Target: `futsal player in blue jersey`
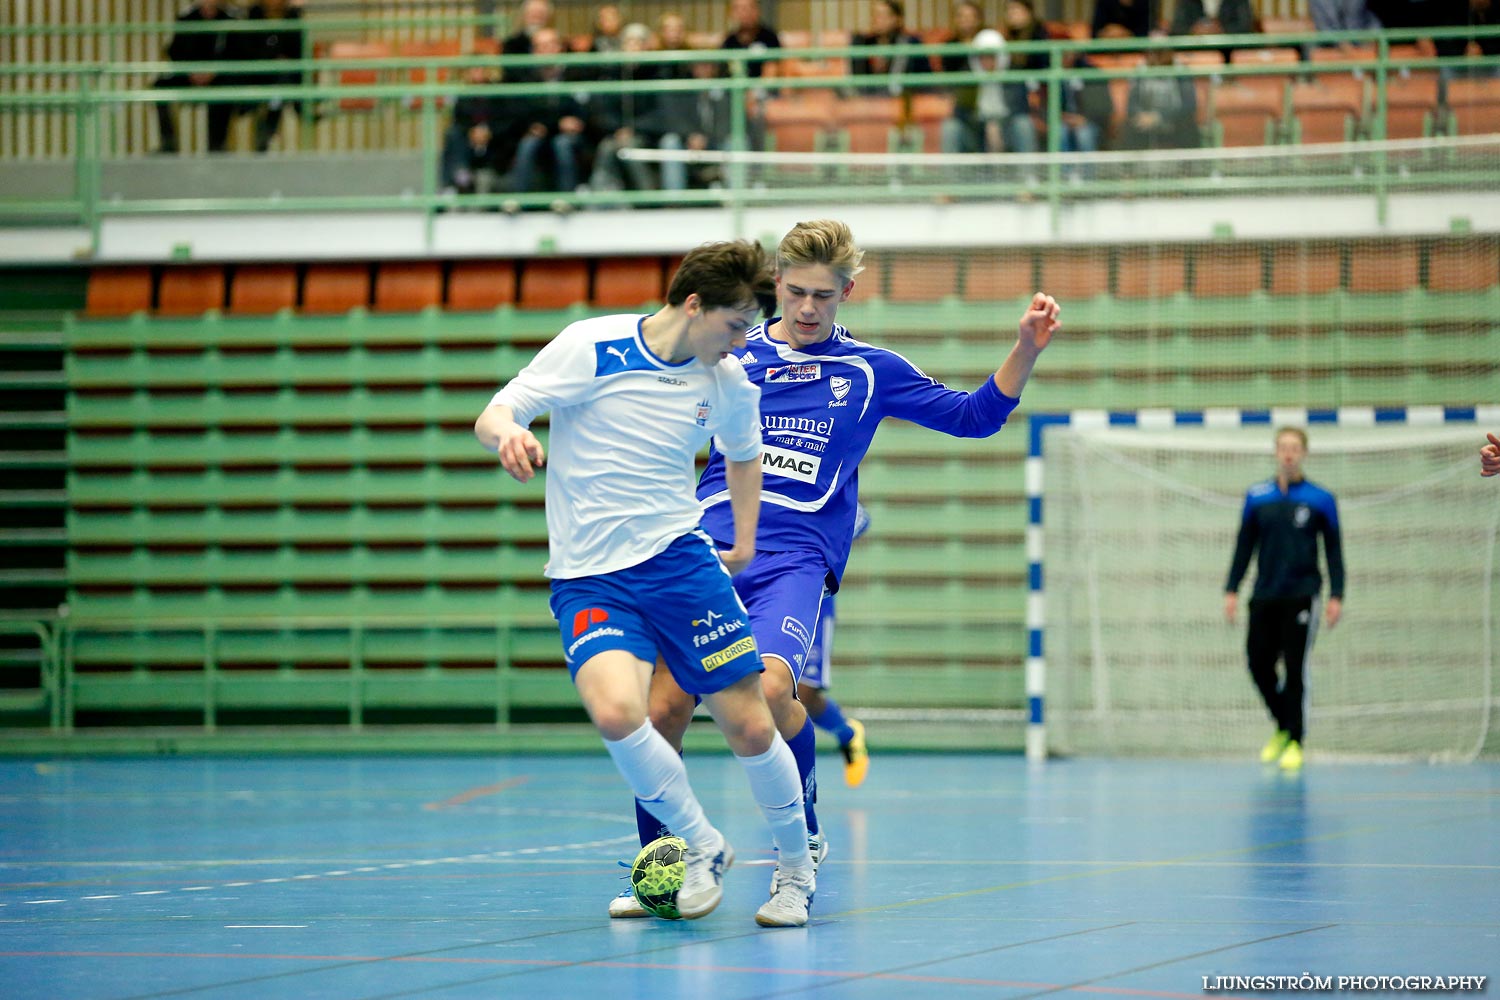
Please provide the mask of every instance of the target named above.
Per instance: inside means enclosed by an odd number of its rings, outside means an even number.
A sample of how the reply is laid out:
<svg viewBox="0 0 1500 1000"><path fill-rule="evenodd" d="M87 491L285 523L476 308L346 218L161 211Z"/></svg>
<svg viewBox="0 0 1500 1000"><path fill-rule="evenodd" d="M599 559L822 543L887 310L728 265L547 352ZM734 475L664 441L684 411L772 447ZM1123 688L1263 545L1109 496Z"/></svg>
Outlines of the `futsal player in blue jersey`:
<svg viewBox="0 0 1500 1000"><path fill-rule="evenodd" d="M731 574L753 564L761 482L758 397L734 351L773 290L769 256L754 243L705 244L686 255L670 286L665 307L650 316L616 314L569 325L501 390L475 422L476 435L515 480L528 482L547 457L528 424L551 411L546 495L552 610L560 625L565 658L584 706L638 802L687 843L686 872L677 907L686 919L701 917L719 905L723 875L735 855L693 794L681 757L648 719L648 692L658 655L680 689L702 698L740 760L781 854L786 890L760 908L756 922L768 926L805 925L815 883L797 768L768 708L759 677L763 667L745 608L732 587ZM699 528L701 512L693 492L695 456L712 437L724 461L728 534L719 545Z"/></svg>
<svg viewBox="0 0 1500 1000"><path fill-rule="evenodd" d="M1014 408L1036 362L1058 328L1059 305L1048 295L1036 293L1020 321L1018 338L997 371L972 391L949 389L897 353L858 340L835 320L839 306L851 295L863 255L846 224L834 219L798 223L777 248L778 315L750 330L739 358L751 382L761 387L763 490L755 564L735 576L735 589L744 600L766 668L761 679L778 728L797 759L815 864L827 850L813 806L816 791L814 726L794 693L815 635L823 596L837 591L852 543L858 486L857 469L882 418L896 417L959 437L987 437L999 431ZM705 531L722 547L734 543L734 525L726 454L713 448L698 487ZM679 748L695 705L667 671L658 670L651 691L651 717L663 736ZM622 895L609 906L612 917L644 915ZM778 870L772 877L773 902L782 881ZM643 815L641 836L653 832Z"/></svg>
<svg viewBox="0 0 1500 1000"><path fill-rule="evenodd" d="M1316 634L1322 580L1318 559L1318 536L1322 536L1331 590L1322 616L1331 629L1341 617L1345 578L1338 513L1334 494L1304 478L1302 466L1308 452L1307 435L1300 428L1284 427L1275 432L1276 477L1248 488L1225 592L1225 617L1232 625L1238 609L1238 589L1258 549L1256 578L1251 597L1247 644L1248 669L1278 729L1260 752L1263 763L1277 762L1283 770L1297 771L1303 764L1305 662ZM1278 681L1278 660L1284 665L1284 676Z"/></svg>
<svg viewBox="0 0 1500 1000"><path fill-rule="evenodd" d="M850 787L860 787L868 773L869 757L864 726L859 719L844 716L842 706L827 692L832 683L832 651L835 631L836 599L834 593L826 593L819 611L818 629L798 680L797 696L814 725L831 733L838 741L840 752L844 759L846 784ZM852 540L858 540L870 527L870 517L863 505L857 503Z"/></svg>

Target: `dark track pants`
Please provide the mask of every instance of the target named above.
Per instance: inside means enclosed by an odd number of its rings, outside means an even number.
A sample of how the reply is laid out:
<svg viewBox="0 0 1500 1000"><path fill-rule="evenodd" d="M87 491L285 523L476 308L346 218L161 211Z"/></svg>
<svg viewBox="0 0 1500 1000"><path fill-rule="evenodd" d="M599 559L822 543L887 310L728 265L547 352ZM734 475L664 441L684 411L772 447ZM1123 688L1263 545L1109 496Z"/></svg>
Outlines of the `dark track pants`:
<svg viewBox="0 0 1500 1000"><path fill-rule="evenodd" d="M1288 600L1251 600L1250 607L1247 652L1249 670L1262 698L1279 729L1286 731L1293 740L1302 741L1304 734L1304 673L1306 660L1317 631L1317 598L1308 597ZM1284 677L1278 678L1277 660L1284 662Z"/></svg>

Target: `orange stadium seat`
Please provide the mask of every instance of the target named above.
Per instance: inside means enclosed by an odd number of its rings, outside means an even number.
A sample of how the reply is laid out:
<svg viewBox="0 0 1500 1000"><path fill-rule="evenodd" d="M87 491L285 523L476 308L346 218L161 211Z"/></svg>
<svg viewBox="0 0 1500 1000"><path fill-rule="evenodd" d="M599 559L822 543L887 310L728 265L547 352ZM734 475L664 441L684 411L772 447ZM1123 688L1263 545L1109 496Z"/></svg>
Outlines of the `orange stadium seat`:
<svg viewBox="0 0 1500 1000"><path fill-rule="evenodd" d="M367 306L370 298L370 267L366 263L351 264L317 264L308 267L303 290L302 311L311 314L340 314L354 308Z"/></svg>
<svg viewBox="0 0 1500 1000"><path fill-rule="evenodd" d="M1277 141L1283 99L1280 93L1268 90L1263 79L1259 84L1249 85L1235 81L1227 81L1212 88L1212 114L1220 129L1219 142L1225 147L1257 146L1273 144ZM1283 86L1286 78L1277 77Z"/></svg>
<svg viewBox="0 0 1500 1000"><path fill-rule="evenodd" d="M347 40L339 40L331 43L327 52L328 60L356 60L384 58L391 56L391 47L385 42L367 42ZM372 68L338 70L336 77L338 84L348 86L366 86L378 83L380 71ZM340 99L338 106L342 111L370 111L376 107L376 99L372 97L350 97Z"/></svg>
<svg viewBox="0 0 1500 1000"><path fill-rule="evenodd" d="M962 298L966 301L1007 301L1028 297L1038 290L1052 294L1046 287L1038 289L1033 278L1033 259L1030 251L1003 250L974 256L968 258Z"/></svg>
<svg viewBox="0 0 1500 1000"><path fill-rule="evenodd" d="M1436 71L1404 71L1388 76L1386 95L1387 103L1386 138L1398 139L1421 138L1432 135L1435 130L1439 93L1439 78ZM1375 124L1372 120L1371 132L1374 133Z"/></svg>
<svg viewBox="0 0 1500 1000"><path fill-rule="evenodd" d="M1356 293L1382 293L1401 292L1418 286L1420 270L1417 246L1412 241L1399 240L1376 243L1357 242L1352 244L1350 253L1349 290Z"/></svg>
<svg viewBox="0 0 1500 1000"><path fill-rule="evenodd" d="M1493 134L1500 133L1500 78L1484 78L1452 79L1447 83L1446 102L1450 115L1451 134L1460 135Z"/></svg>
<svg viewBox="0 0 1500 1000"><path fill-rule="evenodd" d="M890 267L887 300L894 302L936 302L953 296L957 292L959 264L957 254L945 253L934 255L915 255L898 259Z"/></svg>
<svg viewBox="0 0 1500 1000"><path fill-rule="evenodd" d="M1109 289L1109 263L1107 251L1095 248L1077 249L1050 249L1043 253L1040 273L1041 289L1064 302L1076 299L1086 299L1106 294Z"/></svg>
<svg viewBox="0 0 1500 1000"><path fill-rule="evenodd" d="M1318 242L1286 247L1273 247L1272 252L1271 279L1270 293L1274 295L1320 295L1336 290L1341 284L1341 262L1338 244Z"/></svg>
<svg viewBox="0 0 1500 1000"><path fill-rule="evenodd" d="M1306 33L1311 33L1315 31L1315 24L1310 18L1298 17L1279 17L1272 16L1261 18L1261 32L1270 36Z"/></svg>
<svg viewBox="0 0 1500 1000"><path fill-rule="evenodd" d="M1195 297L1236 297L1248 295L1262 288L1262 253L1258 246L1209 246L1199 251L1194 262L1192 292Z"/></svg>
<svg viewBox="0 0 1500 1000"><path fill-rule="evenodd" d="M867 302L873 299L883 299L885 296L886 258L867 253L862 261L862 271L854 277L855 286L851 296L851 301L861 303Z"/></svg>
<svg viewBox="0 0 1500 1000"><path fill-rule="evenodd" d="M774 150L778 152L809 152L818 150L822 140L832 129L835 98L832 91L818 89L796 91L766 100L764 109L765 121Z"/></svg>
<svg viewBox="0 0 1500 1000"><path fill-rule="evenodd" d="M587 262L581 259L536 259L523 262L519 287L519 307L523 309L562 309L589 302L589 276Z"/></svg>
<svg viewBox="0 0 1500 1000"><path fill-rule="evenodd" d="M917 93L911 95L908 122L905 129L912 150L935 153L941 151L941 137L942 123L953 117L954 99L951 94Z"/></svg>
<svg viewBox="0 0 1500 1000"><path fill-rule="evenodd" d="M1116 294L1122 299L1160 299L1180 294L1186 288L1186 257L1181 247L1161 246L1137 251L1128 249L1120 254Z"/></svg>
<svg viewBox="0 0 1500 1000"><path fill-rule="evenodd" d="M834 125L847 140L847 151L857 153L884 153L890 150L893 131L900 122L902 114L901 99L891 96L856 96L837 102L834 111Z"/></svg>
<svg viewBox="0 0 1500 1000"><path fill-rule="evenodd" d="M295 266L288 264L242 265L235 269L229 293L229 313L239 315L267 315L295 307L297 298L297 276Z"/></svg>
<svg viewBox="0 0 1500 1000"><path fill-rule="evenodd" d="M1366 104L1366 86L1364 80L1348 74L1324 74L1312 81L1292 84L1290 92L1291 110L1298 141L1302 143L1327 143L1349 141L1356 137Z"/></svg>
<svg viewBox="0 0 1500 1000"><path fill-rule="evenodd" d="M453 263L449 275L446 306L450 311L486 311L514 304L516 296L516 270L513 261L467 260Z"/></svg>
<svg viewBox="0 0 1500 1000"><path fill-rule="evenodd" d="M651 303L661 303L664 298L662 263L658 257L621 257L598 259L595 269L592 301L595 306L606 308L622 308L633 309Z"/></svg>
<svg viewBox="0 0 1500 1000"><path fill-rule="evenodd" d="M381 312L417 312L427 307L442 304L442 280L441 265L436 261L416 261L412 262L387 262L379 265L375 282L374 309Z"/></svg>
<svg viewBox="0 0 1500 1000"><path fill-rule="evenodd" d="M89 275L86 297L85 313L90 316L105 317L126 316L138 311L145 311L151 309L152 283L150 268L143 267L106 267L93 269Z"/></svg>
<svg viewBox="0 0 1500 1000"><path fill-rule="evenodd" d="M1473 292L1486 290L1500 283L1500 242L1489 238L1478 248L1464 241L1443 242L1433 245L1429 259L1428 290L1436 292Z"/></svg>
<svg viewBox="0 0 1500 1000"><path fill-rule="evenodd" d="M458 38L429 40L411 40L398 43L396 55L408 58L447 57L456 57L463 54L462 42ZM407 70L409 84L419 86L424 85L427 81L428 67L422 66ZM435 70L435 80L439 82L446 81L453 73L452 68L439 66ZM422 97L411 97L407 105L415 109L421 107Z"/></svg>
<svg viewBox="0 0 1500 1000"><path fill-rule="evenodd" d="M157 313L166 316L195 316L212 309L222 309L225 298L225 278L223 269L216 265L195 265L180 267L169 267L163 271L158 288Z"/></svg>

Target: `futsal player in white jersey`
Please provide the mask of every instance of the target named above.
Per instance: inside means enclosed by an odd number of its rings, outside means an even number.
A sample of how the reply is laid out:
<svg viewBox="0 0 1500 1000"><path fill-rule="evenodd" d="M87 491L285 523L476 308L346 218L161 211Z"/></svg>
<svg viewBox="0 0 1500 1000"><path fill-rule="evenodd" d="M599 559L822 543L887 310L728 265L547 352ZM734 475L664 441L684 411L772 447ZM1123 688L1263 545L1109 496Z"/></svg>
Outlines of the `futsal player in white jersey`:
<svg viewBox="0 0 1500 1000"><path fill-rule="evenodd" d="M681 690L702 697L743 766L781 854L787 888L760 907L756 922L768 926L805 925L815 885L797 768L768 708L760 680L762 663L745 608L731 587L731 575L752 563L761 487L758 392L731 351L740 347L773 288L769 257L754 243L707 244L687 254L671 283L665 307L650 316L620 315L583 320L567 327L501 390L475 423L476 435L515 480L528 482L545 461L551 607L560 625L565 658L584 705L636 799L689 845L678 909L688 919L704 916L719 905L723 872L733 863L733 850L707 818L692 790L681 757L648 720L648 690L658 654ZM718 547L701 529L693 481L696 452L712 437L724 458L733 523L730 544ZM550 410L550 461L528 425Z"/></svg>
<svg viewBox="0 0 1500 1000"><path fill-rule="evenodd" d="M852 294L863 255L846 224L833 219L798 223L780 242L777 253L778 315L751 329L739 357L751 382L761 387L764 483L754 565L735 574L734 587L746 606L767 669L761 678L777 725L798 763L815 863L828 850L813 808L816 790L814 726L794 693L817 629L823 596L837 591L853 540L858 489L857 469L883 417L901 418L956 437L986 437L998 432L1016 406L1037 360L1059 326L1059 304L1050 296L1037 292L1019 322L1017 339L996 371L971 391L952 389L932 379L900 354L858 340L835 320L839 306ZM713 449L698 486L704 529L721 548L735 543L737 527L726 453ZM678 748L693 713L693 698L666 671L658 670L651 691L651 718L664 737ZM619 897L610 906L611 917L642 916L646 911ZM772 878L773 897L781 883L779 871Z"/></svg>

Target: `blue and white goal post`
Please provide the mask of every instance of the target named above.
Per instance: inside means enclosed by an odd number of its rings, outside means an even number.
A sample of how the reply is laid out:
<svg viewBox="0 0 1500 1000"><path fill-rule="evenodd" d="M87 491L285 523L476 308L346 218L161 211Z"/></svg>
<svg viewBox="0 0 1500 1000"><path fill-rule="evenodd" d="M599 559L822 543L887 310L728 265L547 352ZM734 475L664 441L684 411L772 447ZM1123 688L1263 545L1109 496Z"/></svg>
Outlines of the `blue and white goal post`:
<svg viewBox="0 0 1500 1000"><path fill-rule="evenodd" d="M1121 549L1118 535L1102 535L1113 540L1089 544L1088 537L1100 537L1097 524L1103 523L1107 530L1131 532L1139 522L1140 534L1126 534L1127 542L1139 544L1139 552L1131 556L1150 566L1131 579L1130 585L1118 585L1119 576L1088 576L1088 585L1080 586L1075 573L1069 584L1063 575L1055 581L1056 588L1093 591L1086 596L1057 594L1053 628L1060 628L1062 602L1071 605L1069 626L1077 633L1067 641L1076 646L1077 664L1089 657L1118 671L1118 676L1089 676L1087 685L1079 682L1084 698L1092 697L1091 691L1101 691L1109 713L1104 729L1115 726L1123 712L1138 712L1125 720L1125 726L1148 726L1149 712L1158 711L1149 702L1124 706L1125 697L1106 694L1110 684L1131 695L1140 679L1140 663L1154 663L1161 651L1173 651L1178 645L1194 646L1194 630L1203 634L1205 617L1221 589L1233 548L1233 536L1245 491L1252 482L1275 475L1273 429L1288 426L1303 427L1311 433L1310 477L1320 481L1320 472L1327 471L1343 479L1363 482L1365 496L1371 496L1365 507L1376 508L1388 494L1417 493L1436 479L1431 469L1422 469L1420 463L1437 461L1423 458L1430 450L1424 443L1430 436L1443 439L1443 490L1462 493L1457 499L1442 499L1445 507L1435 515L1449 520L1463 520L1464 504L1474 503L1484 512L1474 518L1486 523L1475 527L1479 550L1485 547L1485 531L1490 531L1490 564L1480 562L1471 578L1495 591L1494 522L1500 522L1500 483L1479 477L1478 451L1485 444L1485 429L1500 433L1500 403L1473 406L1345 406L1337 408L1202 409L1202 411L1175 411L1175 409L1139 409L1139 411L1103 411L1103 408L1074 412L1040 412L1029 417L1029 450L1026 458L1026 500L1030 514L1026 526L1026 559L1028 559L1028 600L1026 600L1026 700L1028 700L1028 726L1026 726L1026 757L1043 761L1050 753L1068 752L1068 747L1058 747L1064 732L1055 729L1051 745L1049 741L1049 721L1058 726L1058 718L1049 718L1049 678L1047 678L1047 655L1054 648L1053 657L1062 657L1062 648L1054 645L1058 636L1049 636L1049 601L1047 601L1047 554L1045 540L1052 537L1060 551L1052 557L1060 560L1053 570L1055 574L1073 573L1076 566L1094 561L1101 554L1090 551L1088 560L1065 553L1061 537L1076 550L1094 544L1097 549ZM1160 584L1163 589L1178 588L1193 606L1193 622L1184 615L1183 632L1155 637L1173 613L1148 612L1133 641L1143 643L1143 650L1117 657L1107 628L1101 628L1096 606L1092 628L1076 628L1080 605L1099 600L1116 601L1112 609L1105 609L1115 617L1103 625L1118 625L1140 600L1159 600L1151 595L1125 594L1129 589L1152 591ZM1122 471L1129 459L1115 459L1125 446L1104 448L1092 457L1082 450L1099 446L1091 443L1090 433L1100 433L1098 440L1122 442L1135 435L1119 436L1117 432L1155 432L1152 457L1163 462L1160 468L1146 468L1140 480L1155 480L1142 490L1158 489L1165 500L1161 504L1131 500L1128 492L1112 493L1110 486L1097 486L1109 482L1113 474L1123 483L1133 471ZM1219 670L1215 662L1215 683L1220 689L1197 701L1168 706L1171 713L1181 708L1191 730L1204 706L1227 691L1235 697L1244 689L1247 699L1253 699L1254 693L1242 667L1242 640L1228 643L1222 632L1202 639L1202 646L1184 652L1184 658L1202 654L1209 644L1224 647L1224 663L1240 663L1239 670ZM1427 543L1436 550L1435 564L1427 573L1436 578L1448 551L1477 546L1464 534L1427 540L1427 522L1422 517L1429 516L1422 507L1411 513L1412 501L1402 511L1376 511L1374 514L1360 514L1400 524L1400 532L1412 535L1412 547ZM1100 506L1116 504L1102 514L1103 522L1088 522L1088 526L1074 533L1074 522L1085 523L1085 517L1101 515L1097 511L1054 510L1055 516L1063 518L1046 533L1047 504L1073 501L1077 507L1088 507L1080 498L1090 498ZM1047 441L1057 429L1072 429L1082 433L1069 433L1067 451L1074 458L1053 469L1055 495L1050 496ZM1359 722L1365 729L1379 729L1383 721L1372 721L1383 710L1404 702L1400 690L1382 697L1389 705L1334 705L1329 711L1366 712ZM1466 651L1464 655L1483 661L1488 657L1483 698L1485 704L1485 730L1488 730L1488 708L1493 702L1494 655L1492 638L1478 651ZM1362 444L1359 428L1377 431L1369 439L1394 439L1403 450L1383 453L1383 457L1359 456L1359 451L1376 450L1377 445ZM1203 484L1212 481L1214 494L1191 483L1179 490L1179 480L1170 477L1177 471L1170 463L1187 468L1189 462L1202 462L1202 472L1189 469ZM1171 505L1193 501L1203 507L1203 514L1194 514L1194 522L1180 531ZM1214 548L1222 541L1218 530L1222 522L1228 542L1223 552L1210 552L1202 524L1214 529ZM1183 543L1173 535L1188 534L1187 544L1197 544L1197 549L1169 553L1156 550L1167 543ZM1052 710L1065 704L1057 699L1075 683L1065 676L1055 676L1055 684L1064 686L1054 693ZM1356 565L1371 574L1370 553L1377 546L1365 546L1356 558ZM1233 439L1233 460L1218 457L1217 439ZM1346 448L1339 457L1320 458L1319 441L1328 441L1331 448ZM1448 691L1433 691L1431 699L1451 703ZM1180 565L1187 564L1191 579L1174 579ZM1460 456L1471 454L1473 467L1464 472ZM1245 467L1256 470L1256 478L1237 479ZM1197 449L1197 456L1178 457L1178 441L1184 451ZM1492 611L1485 615L1485 629L1493 633ZM1060 437L1055 462L1061 462L1065 453ZM1195 683L1187 669L1173 683L1188 677L1187 688ZM1095 480L1080 487L1067 477ZM1404 457L1411 453L1416 465L1407 469ZM1414 483L1401 480L1401 474L1412 478L1428 477ZM1200 429L1213 434L1204 438L1193 438ZM1454 629L1454 622L1445 619L1443 627ZM1248 717L1249 707L1241 705L1242 717ZM1359 490L1355 490L1355 505L1359 507ZM1364 753L1358 746L1346 753ZM1101 712L1096 702L1088 711ZM1186 700L1201 694L1188 691ZM1413 748L1412 753L1428 753L1421 748ZM1239 747L1239 732L1235 733L1235 747ZM1103 558L1112 558L1113 552L1103 552ZM1452 600L1452 594L1444 594L1441 600ZM1369 661L1367 652L1355 651ZM1085 668L1104 673L1098 666ZM1215 753L1214 748L1205 748L1205 753ZM1151 753L1151 747L1136 748ZM1383 753L1382 747L1369 753ZM1400 579L1400 564L1395 575ZM1473 616L1473 601L1468 602ZM1153 643L1163 643L1160 650Z"/></svg>

